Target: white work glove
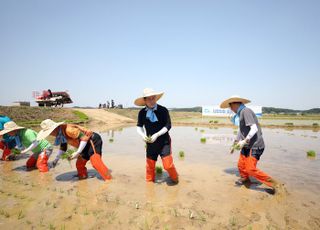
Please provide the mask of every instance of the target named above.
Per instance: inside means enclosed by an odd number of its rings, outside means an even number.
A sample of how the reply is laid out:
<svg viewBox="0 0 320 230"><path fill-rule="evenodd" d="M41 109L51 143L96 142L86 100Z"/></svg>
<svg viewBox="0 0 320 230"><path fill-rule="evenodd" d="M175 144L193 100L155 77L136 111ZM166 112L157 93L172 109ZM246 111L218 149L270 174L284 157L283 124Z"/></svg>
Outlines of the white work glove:
<svg viewBox="0 0 320 230"><path fill-rule="evenodd" d="M77 157L81 154L77 151L75 152L74 152L70 158L70 160L75 160L73 159L79 158Z"/></svg>
<svg viewBox="0 0 320 230"><path fill-rule="evenodd" d="M150 140L149 143L153 143L158 139L159 135L160 134L156 133L152 135Z"/></svg>
<svg viewBox="0 0 320 230"><path fill-rule="evenodd" d="M56 159L49 163L49 167L51 168L55 168L59 160L59 159L56 158Z"/></svg>
<svg viewBox="0 0 320 230"><path fill-rule="evenodd" d="M83 151L87 144L87 141L80 141L79 147L78 148L76 152L74 152L70 158L70 160L76 159L81 153Z"/></svg>
<svg viewBox="0 0 320 230"><path fill-rule="evenodd" d="M239 141L237 145L238 145L240 149L241 149L248 144L249 141L246 139Z"/></svg>
<svg viewBox="0 0 320 230"><path fill-rule="evenodd" d="M55 159L54 161L53 159L53 161L49 163L50 168L52 168L56 167L57 164L60 159L62 154L66 152L62 150L59 150Z"/></svg>
<svg viewBox="0 0 320 230"><path fill-rule="evenodd" d="M156 133L151 136L151 139L149 143L153 143L161 136L168 132L168 129L165 127L163 127L160 131Z"/></svg>
<svg viewBox="0 0 320 230"><path fill-rule="evenodd" d="M29 151L31 151L38 146L39 142L37 141L33 141L35 142L31 142L33 143L27 148L21 151L21 154L24 154L28 152Z"/></svg>
<svg viewBox="0 0 320 230"><path fill-rule="evenodd" d="M137 126L137 132L141 137L144 142L148 142L148 138L144 131L143 127L141 127Z"/></svg>

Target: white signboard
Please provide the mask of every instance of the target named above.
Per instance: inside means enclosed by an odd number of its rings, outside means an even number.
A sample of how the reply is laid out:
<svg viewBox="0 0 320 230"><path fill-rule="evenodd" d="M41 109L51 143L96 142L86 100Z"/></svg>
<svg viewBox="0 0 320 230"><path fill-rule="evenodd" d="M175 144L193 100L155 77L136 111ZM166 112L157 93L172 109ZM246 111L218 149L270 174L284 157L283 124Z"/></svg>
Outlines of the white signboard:
<svg viewBox="0 0 320 230"><path fill-rule="evenodd" d="M202 116L208 116L225 117L230 117L235 114L229 109L222 109L218 106L202 106ZM246 106L251 109L252 109L257 116L260 117L262 116L262 106Z"/></svg>

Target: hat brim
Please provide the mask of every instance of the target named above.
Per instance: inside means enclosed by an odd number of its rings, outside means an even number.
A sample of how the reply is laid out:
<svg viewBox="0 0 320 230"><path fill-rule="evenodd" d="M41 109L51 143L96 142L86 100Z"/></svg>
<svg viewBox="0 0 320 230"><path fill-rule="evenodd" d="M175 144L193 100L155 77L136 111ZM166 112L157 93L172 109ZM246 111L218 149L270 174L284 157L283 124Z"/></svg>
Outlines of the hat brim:
<svg viewBox="0 0 320 230"><path fill-rule="evenodd" d="M65 123L66 122L59 122L54 125L54 126L47 130L42 130L38 133L37 137L37 141L40 141L47 138L56 128Z"/></svg>
<svg viewBox="0 0 320 230"><path fill-rule="evenodd" d="M237 103L235 102L246 104L251 102L250 100L243 98L237 97L233 97L235 98L230 98L224 101L220 104L220 108L224 109L229 108L231 103Z"/></svg>
<svg viewBox="0 0 320 230"><path fill-rule="evenodd" d="M5 129L1 131L0 132L0 136L2 136L10 132L17 130L25 129L25 127L18 126L12 129Z"/></svg>
<svg viewBox="0 0 320 230"><path fill-rule="evenodd" d="M134 103L137 106L144 106L146 105L145 100L144 98L147 97L156 96L156 101L157 101L165 94L162 92L158 93L155 93L148 95L144 97L140 97L135 100Z"/></svg>

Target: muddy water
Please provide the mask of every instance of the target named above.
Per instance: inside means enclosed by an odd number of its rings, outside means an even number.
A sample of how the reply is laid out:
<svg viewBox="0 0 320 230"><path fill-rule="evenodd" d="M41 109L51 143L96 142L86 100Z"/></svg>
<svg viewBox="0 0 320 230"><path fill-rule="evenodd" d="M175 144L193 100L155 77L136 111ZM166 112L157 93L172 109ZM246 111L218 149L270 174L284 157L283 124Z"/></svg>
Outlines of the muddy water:
<svg viewBox="0 0 320 230"><path fill-rule="evenodd" d="M264 129L264 135L267 147L258 166L286 185L279 195L270 195L266 187L256 182L247 188L236 186L233 182L238 178L236 166L239 153L229 154L229 148L234 137L234 130L225 128L215 129L187 127L174 127L171 132L173 143L173 154L176 166L180 175L180 184L173 186L165 173L158 175L155 184L145 183L145 161L144 144L136 133L135 127L106 132L101 134L104 140L103 159L111 170L114 178L111 182L103 182L88 163L90 179L79 181L76 176L75 162L69 163L62 160L56 168L45 174L41 174L34 170L27 173L24 166L26 159L20 159L14 162L0 162L0 229L166 229L320 229L320 155L314 159L306 158L306 151L313 150L320 154L320 134L312 131L290 131L270 129ZM178 151L184 151L185 157L180 159ZM202 137L206 138L206 144L199 142ZM161 165L160 158L157 165Z"/></svg>

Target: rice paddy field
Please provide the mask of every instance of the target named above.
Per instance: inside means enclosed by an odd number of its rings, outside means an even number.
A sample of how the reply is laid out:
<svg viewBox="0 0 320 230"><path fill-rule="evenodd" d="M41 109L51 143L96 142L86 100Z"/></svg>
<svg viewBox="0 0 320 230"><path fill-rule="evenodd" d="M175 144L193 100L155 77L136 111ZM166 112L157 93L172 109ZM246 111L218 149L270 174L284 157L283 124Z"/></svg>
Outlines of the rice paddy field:
<svg viewBox="0 0 320 230"><path fill-rule="evenodd" d="M237 162L239 155L238 150L230 155L230 148L236 134L234 128L222 127L205 127L183 126L174 127L171 131L174 161L180 177L180 183L176 185L171 183L158 158L156 183L145 183L145 144L136 133L136 127L129 127L110 130L101 133L104 142L103 151L103 159L112 172L113 180L109 182L103 182L89 163L89 179L79 181L76 175L75 162L60 161L57 167L44 174L40 174L37 170L26 171L25 164L27 158L21 158L16 161L0 163L0 229L320 229L320 143L320 133L315 130L293 130L264 128L263 133L267 148L257 166L284 184L284 188L276 195L272 195L268 188L256 181L248 187L235 185L238 178ZM50 160L54 159L56 150Z"/></svg>

